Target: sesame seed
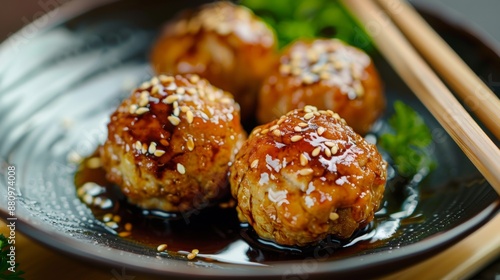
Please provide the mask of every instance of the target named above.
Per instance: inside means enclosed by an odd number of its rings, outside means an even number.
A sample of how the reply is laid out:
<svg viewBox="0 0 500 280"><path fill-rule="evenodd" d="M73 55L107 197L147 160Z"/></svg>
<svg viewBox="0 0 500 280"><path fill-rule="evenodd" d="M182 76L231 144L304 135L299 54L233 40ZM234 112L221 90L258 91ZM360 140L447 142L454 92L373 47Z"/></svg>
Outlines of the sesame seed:
<svg viewBox="0 0 500 280"><path fill-rule="evenodd" d="M174 116L168 116L168 119L172 125L176 126L180 123L180 119L178 117Z"/></svg>
<svg viewBox="0 0 500 280"><path fill-rule="evenodd" d="M301 155L300 153L300 163L302 166L306 166L308 164L308 160L306 156L302 153Z"/></svg>
<svg viewBox="0 0 500 280"><path fill-rule="evenodd" d="M291 66L288 64L282 64L281 66L280 64L279 72L284 75L286 75L290 74L291 70Z"/></svg>
<svg viewBox="0 0 500 280"><path fill-rule="evenodd" d="M257 133L261 132L262 129L261 128L257 128L255 129L254 129L252 133L255 134L259 134Z"/></svg>
<svg viewBox="0 0 500 280"><path fill-rule="evenodd" d="M186 91L192 95L196 94L196 92L197 92L195 88L188 88Z"/></svg>
<svg viewBox="0 0 500 280"><path fill-rule="evenodd" d="M118 228L118 224L116 222L112 221L108 222L106 222L105 225L109 227L115 229L113 228Z"/></svg>
<svg viewBox="0 0 500 280"><path fill-rule="evenodd" d="M267 134L269 131L269 129L265 128L267 129L264 129L260 132L263 134Z"/></svg>
<svg viewBox="0 0 500 280"><path fill-rule="evenodd" d="M333 60L332 59L332 57L329 58L333 61L332 62L332 63L336 70L340 70L340 69L344 68L345 64L343 61L339 60L337 60L335 56Z"/></svg>
<svg viewBox="0 0 500 280"><path fill-rule="evenodd" d="M173 102L178 100L179 99L179 95L173 94L175 95L170 95L166 97L163 101L163 103L168 104L172 104Z"/></svg>
<svg viewBox="0 0 500 280"><path fill-rule="evenodd" d="M304 111L307 113L313 112L317 112L318 111L317 107L309 105L305 105L307 106L304 106Z"/></svg>
<svg viewBox="0 0 500 280"><path fill-rule="evenodd" d="M140 89L146 89L150 87L151 85L151 83L147 81L143 83L142 83L140 87Z"/></svg>
<svg viewBox="0 0 500 280"><path fill-rule="evenodd" d="M198 249L193 249L191 253L192 253L196 255L200 252L199 251Z"/></svg>
<svg viewBox="0 0 500 280"><path fill-rule="evenodd" d="M268 129L272 131L278 128L279 126L278 125L274 125L270 127L270 128Z"/></svg>
<svg viewBox="0 0 500 280"><path fill-rule="evenodd" d="M162 150L157 149L154 153L154 156L159 157L160 157L166 153L164 152L166 151Z"/></svg>
<svg viewBox="0 0 500 280"><path fill-rule="evenodd" d="M317 134L321 136L326 130L324 127L318 127L317 132Z"/></svg>
<svg viewBox="0 0 500 280"><path fill-rule="evenodd" d="M145 113L150 111L149 108L145 107L141 107L139 108L134 112L138 115L141 115Z"/></svg>
<svg viewBox="0 0 500 280"><path fill-rule="evenodd" d="M181 163L177 163L177 171L181 174L185 174L185 168Z"/></svg>
<svg viewBox="0 0 500 280"><path fill-rule="evenodd" d="M302 130L303 129L299 126L295 126L294 129L295 132L301 132Z"/></svg>
<svg viewBox="0 0 500 280"><path fill-rule="evenodd" d="M167 244L162 244L158 246L157 249L158 252L162 252L166 250L168 246Z"/></svg>
<svg viewBox="0 0 500 280"><path fill-rule="evenodd" d="M114 215L113 217L113 221L117 223L120 223L121 221L121 217L118 215Z"/></svg>
<svg viewBox="0 0 500 280"><path fill-rule="evenodd" d="M331 157L332 155L331 150L329 149L325 149L325 154L327 157Z"/></svg>
<svg viewBox="0 0 500 280"><path fill-rule="evenodd" d="M157 144L155 142L151 142L149 148L148 147L148 151L150 154L154 154L155 153Z"/></svg>
<svg viewBox="0 0 500 280"><path fill-rule="evenodd" d="M148 145L147 147L146 143L142 143L141 151L143 154L147 154L146 153L148 149Z"/></svg>
<svg viewBox="0 0 500 280"><path fill-rule="evenodd" d="M285 117L283 116L278 120L277 124L280 125L285 121Z"/></svg>
<svg viewBox="0 0 500 280"><path fill-rule="evenodd" d="M131 114L135 114L138 107L139 106L135 104L131 104L133 105L130 105L129 109L129 113Z"/></svg>
<svg viewBox="0 0 500 280"><path fill-rule="evenodd" d="M316 64L312 66L311 71L314 73L319 73L323 68L324 67L320 64Z"/></svg>
<svg viewBox="0 0 500 280"><path fill-rule="evenodd" d="M191 109L187 106L183 105L182 107L181 105L181 112L185 113L189 111Z"/></svg>
<svg viewBox="0 0 500 280"><path fill-rule="evenodd" d="M339 215L335 212L331 212L329 215L329 219L333 221L337 220L339 217Z"/></svg>
<svg viewBox="0 0 500 280"><path fill-rule="evenodd" d="M337 113L333 113L333 117L338 120L342 119L341 118L339 114Z"/></svg>
<svg viewBox="0 0 500 280"><path fill-rule="evenodd" d="M190 136L190 138L188 138L187 143L187 147L189 151L193 151L195 145L193 140Z"/></svg>
<svg viewBox="0 0 500 280"><path fill-rule="evenodd" d="M364 88L361 83L358 82L353 84L354 88L355 91L357 96L360 97L364 95Z"/></svg>
<svg viewBox="0 0 500 280"><path fill-rule="evenodd" d="M316 80L316 76L312 74L308 73L307 73L302 76L302 81L306 84L311 84L315 82Z"/></svg>
<svg viewBox="0 0 500 280"><path fill-rule="evenodd" d="M140 141L136 141L135 144L136 151L137 150L139 150L139 152L142 148L142 143Z"/></svg>
<svg viewBox="0 0 500 280"><path fill-rule="evenodd" d="M127 231L125 231L118 233L118 236L123 237L127 237L131 235L131 232Z"/></svg>
<svg viewBox="0 0 500 280"><path fill-rule="evenodd" d="M310 112L311 113L308 113L304 115L304 119L308 120L314 117L314 113Z"/></svg>
<svg viewBox="0 0 500 280"><path fill-rule="evenodd" d="M191 260L195 258L197 256L195 254L191 253L190 252L187 256L188 259Z"/></svg>
<svg viewBox="0 0 500 280"><path fill-rule="evenodd" d="M330 73L326 71L324 71L320 73L320 78L323 80L329 80L331 77Z"/></svg>
<svg viewBox="0 0 500 280"><path fill-rule="evenodd" d="M157 94L160 90L160 89L158 85L154 85L151 90L152 95L153 94Z"/></svg>
<svg viewBox="0 0 500 280"><path fill-rule="evenodd" d="M113 215L112 213L108 213L104 215L103 218L103 222L106 222L104 223L111 221L112 217L113 219Z"/></svg>
<svg viewBox="0 0 500 280"><path fill-rule="evenodd" d="M176 93L180 95L186 94L185 93L186 91L184 87L179 87L176 89Z"/></svg>
<svg viewBox="0 0 500 280"><path fill-rule="evenodd" d="M338 147L336 144L335 146L331 147L331 150L332 154L336 154L337 153L339 148Z"/></svg>
<svg viewBox="0 0 500 280"><path fill-rule="evenodd" d="M304 168L306 169L301 169L299 172L299 174L305 176L309 175L313 173L313 169L311 168Z"/></svg>
<svg viewBox="0 0 500 280"><path fill-rule="evenodd" d="M256 160L252 161L251 166L251 168L256 168L258 166L259 160L258 159L254 159Z"/></svg>
<svg viewBox="0 0 500 280"><path fill-rule="evenodd" d="M194 84L198 82L200 79L201 78L197 75L195 74L190 77L190 82Z"/></svg>
<svg viewBox="0 0 500 280"><path fill-rule="evenodd" d="M166 90L173 91L177 89L178 88L176 83L173 81L166 87L165 88Z"/></svg>
<svg viewBox="0 0 500 280"><path fill-rule="evenodd" d="M226 98L222 98L220 101L221 103L226 104L230 104L232 103L232 99L230 98L224 97Z"/></svg>
<svg viewBox="0 0 500 280"><path fill-rule="evenodd" d="M303 137L300 135L295 135L291 137L291 141L294 142L300 141Z"/></svg>
<svg viewBox="0 0 500 280"><path fill-rule="evenodd" d="M336 143L332 141L328 141L324 142L325 145L331 148L332 147L336 145Z"/></svg>
<svg viewBox="0 0 500 280"><path fill-rule="evenodd" d="M311 155L315 157L318 156L321 151L321 147L317 146L319 147L317 147L312 151Z"/></svg>
<svg viewBox="0 0 500 280"><path fill-rule="evenodd" d="M277 129L275 130L273 130L273 134L278 137L282 136L281 135L281 131Z"/></svg>
<svg viewBox="0 0 500 280"><path fill-rule="evenodd" d="M150 80L151 84L156 85L159 83L159 79L156 77L154 77Z"/></svg>
<svg viewBox="0 0 500 280"><path fill-rule="evenodd" d="M298 124L298 126L303 128L308 126L308 124L304 122L302 122Z"/></svg>
<svg viewBox="0 0 500 280"><path fill-rule="evenodd" d="M173 115L177 117L178 117L180 113L180 107L179 109L178 105L174 108ZM178 104L176 101L174 104Z"/></svg>
<svg viewBox="0 0 500 280"><path fill-rule="evenodd" d="M299 76L302 72L302 70L298 67L293 67L291 72L293 72L291 73L295 76Z"/></svg>
<svg viewBox="0 0 500 280"><path fill-rule="evenodd" d="M86 166L91 169L95 169L101 167L102 165L101 159L98 157L93 157L86 161Z"/></svg>
<svg viewBox="0 0 500 280"><path fill-rule="evenodd" d="M130 223L126 223L124 227L126 231L131 231L132 229L132 224Z"/></svg>
<svg viewBox="0 0 500 280"><path fill-rule="evenodd" d="M174 77L170 76L167 76L162 74L162 75L159 76L159 80L163 83L169 83L173 81L174 81Z"/></svg>
<svg viewBox="0 0 500 280"><path fill-rule="evenodd" d="M194 119L194 115L193 115L192 111L188 110L186 113L186 118L189 124L191 124L192 123Z"/></svg>

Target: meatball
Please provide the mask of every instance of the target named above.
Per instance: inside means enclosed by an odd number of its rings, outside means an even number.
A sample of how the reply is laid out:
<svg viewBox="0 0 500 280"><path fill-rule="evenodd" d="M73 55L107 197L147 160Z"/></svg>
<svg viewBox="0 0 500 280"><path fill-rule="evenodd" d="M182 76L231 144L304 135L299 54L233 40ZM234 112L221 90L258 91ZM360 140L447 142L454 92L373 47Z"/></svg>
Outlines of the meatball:
<svg viewBox="0 0 500 280"><path fill-rule="evenodd" d="M186 11L166 24L162 34L154 46L152 52L151 59L153 67L157 73L173 74L178 73L195 73L207 79L214 85L232 93L242 109L242 115L244 120L250 119L255 113L257 95L263 80L268 75L272 65L276 63L277 59L276 54L277 40L273 31L247 8L224 1L204 5L193 11Z"/></svg>
<svg viewBox="0 0 500 280"><path fill-rule="evenodd" d="M161 75L144 83L125 100L111 116L108 126L108 138L100 149L100 154L108 180L118 185L130 202L143 208L177 212L200 208L230 193L227 175L229 166L246 138L246 134L240 124L239 107L230 94L213 86L207 81L196 75L185 75L169 76Z"/></svg>
<svg viewBox="0 0 500 280"><path fill-rule="evenodd" d="M339 114L357 133L364 134L368 132L371 126L384 110L385 102L380 79L374 65L369 56L357 48L347 45L336 39L318 39L309 42L297 41L286 49L280 59L279 65L264 82L260 91L258 110L258 120L262 123L266 123L280 116L293 109L301 108L307 104L315 106L321 109L330 109Z"/></svg>
<svg viewBox="0 0 500 280"><path fill-rule="evenodd" d="M382 199L385 187L387 165L375 147L352 130L339 115L330 110L324 111L312 106L307 106L303 109L296 109L270 123L255 128L236 156L235 162L230 169L231 193L238 203L237 208L239 219L248 222L260 237L285 245L295 245L302 246L317 243L328 235L341 239L349 238L358 229L362 228L372 221Z"/></svg>

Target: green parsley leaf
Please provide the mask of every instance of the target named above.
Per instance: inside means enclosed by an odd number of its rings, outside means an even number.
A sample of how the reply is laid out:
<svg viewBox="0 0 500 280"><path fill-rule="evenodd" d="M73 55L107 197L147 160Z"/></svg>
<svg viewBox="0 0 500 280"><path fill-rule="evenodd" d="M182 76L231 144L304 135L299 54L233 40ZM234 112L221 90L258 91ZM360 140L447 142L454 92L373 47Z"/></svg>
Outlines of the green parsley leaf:
<svg viewBox="0 0 500 280"><path fill-rule="evenodd" d="M391 157L394 161L395 166L398 172L401 176L409 178L424 169L432 170L436 164L429 151L428 147L432 142L432 134L420 115L410 107L400 101L396 101L394 104L395 113L390 118L388 122L394 133L388 133L382 134L379 138L379 144Z"/></svg>

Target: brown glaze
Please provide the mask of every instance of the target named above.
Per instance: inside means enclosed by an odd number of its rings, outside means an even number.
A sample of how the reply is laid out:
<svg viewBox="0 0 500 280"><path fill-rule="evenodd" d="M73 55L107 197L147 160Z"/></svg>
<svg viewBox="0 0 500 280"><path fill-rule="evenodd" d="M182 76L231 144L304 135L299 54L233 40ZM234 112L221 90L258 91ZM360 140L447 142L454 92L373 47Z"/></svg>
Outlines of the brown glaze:
<svg viewBox="0 0 500 280"><path fill-rule="evenodd" d="M256 97L262 81L275 61L275 54L277 43L274 33L257 17L247 8L224 1L203 5L195 10L185 11L167 23L162 34L154 46L151 56L151 63L157 73L173 74L180 73L195 73L207 79L213 84L232 93L242 109L242 120L248 120L253 117L256 103Z"/></svg>
<svg viewBox="0 0 500 280"><path fill-rule="evenodd" d="M118 185L131 202L145 209L157 208L167 211L187 211L202 203L209 204L228 193L227 174L229 166L236 152L246 137L240 123L239 107L228 93L211 85L196 75L188 75L166 76L162 75L146 82L133 92L129 98L125 99L112 115L108 128L108 138L100 150L101 158L109 180Z"/></svg>
<svg viewBox="0 0 500 280"><path fill-rule="evenodd" d="M374 213L379 207L384 192L387 165L374 145L368 143L351 129L339 115L330 111L319 110L312 106L307 106L303 109L294 110L279 119L255 129L236 156L236 160L230 169L230 179L232 195L238 202L237 210L242 221L248 221L260 237L274 241L280 244L302 246L316 243L330 234L342 239L348 239L355 230L362 228L373 220Z"/></svg>
<svg viewBox="0 0 500 280"><path fill-rule="evenodd" d="M385 105L385 100L380 79L374 65L369 56L362 51L335 39L318 39L311 41L297 41L284 50L279 63L265 81L260 91L257 118L262 123L267 123L294 109L301 108L307 104L315 106L321 109L329 109L339 114L358 133L363 134L367 133L374 122L383 112Z"/></svg>

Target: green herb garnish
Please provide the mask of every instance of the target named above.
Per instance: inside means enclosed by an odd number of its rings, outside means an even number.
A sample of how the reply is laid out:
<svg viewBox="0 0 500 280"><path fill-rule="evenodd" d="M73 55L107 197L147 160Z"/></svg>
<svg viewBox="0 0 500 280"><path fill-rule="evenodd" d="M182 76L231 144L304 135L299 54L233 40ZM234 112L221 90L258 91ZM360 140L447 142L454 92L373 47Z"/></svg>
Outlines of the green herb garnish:
<svg viewBox="0 0 500 280"><path fill-rule="evenodd" d="M425 169L429 171L435 167L435 162L430 153L429 146L432 142L432 134L420 115L410 107L400 101L396 101L394 104L395 113L390 118L388 122L394 133L386 133L381 135L379 139L379 143L382 148L387 151L393 160L398 173L402 176L408 178Z"/></svg>
<svg viewBox="0 0 500 280"><path fill-rule="evenodd" d="M299 38L312 38L323 37L327 38L334 37L342 40L349 44L353 45L369 52L373 51L373 46L368 36L347 11L338 0L241 0L241 4L251 9L266 22L275 29L278 37L280 48Z"/></svg>
<svg viewBox="0 0 500 280"><path fill-rule="evenodd" d="M2 234L0 234L0 279L13 280L20 280L24 279L20 275L24 274L24 271L18 270L19 263L15 263L14 269L9 262L11 258L7 255L10 253L10 248L11 244L8 243L8 239ZM14 272L11 271L13 268Z"/></svg>

